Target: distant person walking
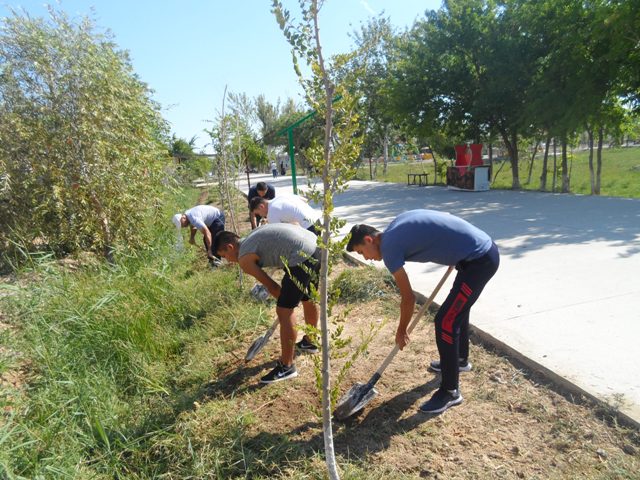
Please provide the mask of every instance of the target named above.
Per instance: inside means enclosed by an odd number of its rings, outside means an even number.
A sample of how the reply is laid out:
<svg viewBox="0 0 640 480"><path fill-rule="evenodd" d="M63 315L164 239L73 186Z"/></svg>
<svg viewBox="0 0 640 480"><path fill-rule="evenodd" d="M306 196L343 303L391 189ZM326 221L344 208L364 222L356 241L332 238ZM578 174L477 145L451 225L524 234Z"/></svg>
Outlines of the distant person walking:
<svg viewBox="0 0 640 480"><path fill-rule="evenodd" d="M273 178L277 178L278 176L278 170L275 161L271 161L270 167L271 167L272 174Z"/></svg>
<svg viewBox="0 0 640 480"><path fill-rule="evenodd" d="M383 232L364 224L355 225L351 230L351 237L346 248L362 255L365 259L382 260L395 279L401 294L400 317L395 340L401 350L409 341L407 330L415 305L415 298L409 278L404 268L405 262L431 262L443 265L455 265L458 271L452 289L435 316L435 333L440 360L431 362L431 369L442 373L441 385L429 400L420 407L421 412L436 414L461 403L463 399L459 389L459 371L470 371L468 330L470 310L485 286L499 268L499 254L497 246L486 233L462 219L450 214L429 210L412 210L401 214L395 218Z"/></svg>
<svg viewBox="0 0 640 480"><path fill-rule="evenodd" d="M309 297L310 284L317 288L318 276L320 268L320 252L315 235L299 226L281 223L264 225L254 230L242 241L234 232L223 231L217 235L214 241L214 251L228 261L238 263L242 270L264 285L272 296L277 299L276 311L280 327L281 355L274 369L260 380L261 383L272 383L298 376L294 361L295 348L303 352L317 353L318 349L306 335L296 344L297 333L294 310L302 301L305 323L316 328L319 314L317 306ZM275 267L284 269L284 277L280 286L262 269L266 267Z"/></svg>
<svg viewBox="0 0 640 480"><path fill-rule="evenodd" d="M281 162L280 165L280 173L282 176L286 175L286 170L284 162Z"/></svg>
<svg viewBox="0 0 640 480"><path fill-rule="evenodd" d="M249 204L249 208L251 228L254 229L260 225L261 217L259 216L256 217L252 212L250 207L250 203L253 198L258 197L263 197L269 200L274 199L276 190L274 186L261 181L254 186L249 189L247 197Z"/></svg>
<svg viewBox="0 0 640 480"><path fill-rule="evenodd" d="M213 239L217 233L224 230L225 224L225 217L223 212L218 208L208 205L198 205L182 213L178 213L174 215L172 220L177 229L180 236L180 229L190 227L190 236L189 243L195 245L195 240L196 232L199 231L203 234L203 241L208 258L216 265L219 259L212 250Z"/></svg>

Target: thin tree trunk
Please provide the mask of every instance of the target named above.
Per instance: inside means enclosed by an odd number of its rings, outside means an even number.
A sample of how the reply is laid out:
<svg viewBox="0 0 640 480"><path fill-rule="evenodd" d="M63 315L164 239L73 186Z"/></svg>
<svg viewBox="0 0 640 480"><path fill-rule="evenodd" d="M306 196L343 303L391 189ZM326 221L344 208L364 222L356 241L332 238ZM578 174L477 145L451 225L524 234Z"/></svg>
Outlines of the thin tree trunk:
<svg viewBox="0 0 640 480"><path fill-rule="evenodd" d="M551 136L547 134L545 145L545 149L543 161L542 170L540 178L540 191L546 191L547 187L547 177L548 159L549 147L550 149Z"/></svg>
<svg viewBox="0 0 640 480"><path fill-rule="evenodd" d="M493 146L491 141L488 146L489 156L489 179L491 179L493 170Z"/></svg>
<svg viewBox="0 0 640 480"><path fill-rule="evenodd" d="M383 175L386 175L387 171L388 163L388 156L389 158L388 152L389 138L388 131L385 129L384 137L383 142Z"/></svg>
<svg viewBox="0 0 640 480"><path fill-rule="evenodd" d="M534 147L533 152L531 157L528 171L528 175L526 183L528 185L531 183L532 171L535 157L540 143L540 139L538 139Z"/></svg>
<svg viewBox="0 0 640 480"><path fill-rule="evenodd" d="M433 183L434 187L437 183L438 179L438 163L434 150L430 147L429 146L430 149L434 164L434 178Z"/></svg>
<svg viewBox="0 0 640 480"><path fill-rule="evenodd" d="M227 86L225 85L223 96L221 119L221 148L223 171L223 190L222 194L226 205L222 207L228 212L234 234L239 232L235 219L234 209L233 209L231 200L230 185L228 162L228 158L226 148L226 131L225 108Z"/></svg>
<svg viewBox="0 0 640 480"><path fill-rule="evenodd" d="M96 216L99 220L103 236L103 253L105 258L109 264L113 265L115 261L113 254L113 248L109 220L97 195L92 191L89 196L95 208Z"/></svg>
<svg viewBox="0 0 640 480"><path fill-rule="evenodd" d="M589 157L590 187L591 194L594 195L596 190L595 179L595 175L593 162L594 156L594 146L593 129L590 125L587 128L588 141Z"/></svg>
<svg viewBox="0 0 640 480"><path fill-rule="evenodd" d="M561 161L562 173L562 185L561 189L562 193L569 193L569 178L568 174L567 151L567 140L566 136L562 136L562 142L561 146L562 150L562 157Z"/></svg>
<svg viewBox="0 0 640 480"><path fill-rule="evenodd" d="M512 190L517 190L521 189L519 178L519 157L517 139L517 133L513 132L510 136L506 131L507 130L502 130L501 133L506 147L509 153L512 170Z"/></svg>
<svg viewBox="0 0 640 480"><path fill-rule="evenodd" d="M557 168L557 159L556 144L556 140L554 136L553 143L553 167L552 188L552 192L555 193L556 186Z"/></svg>
<svg viewBox="0 0 640 480"><path fill-rule="evenodd" d="M500 166L496 172L495 176L493 178L493 182L495 182L499 174L503 168L506 163L507 162L503 161Z"/></svg>
<svg viewBox="0 0 640 480"><path fill-rule="evenodd" d="M323 197L324 229L322 237L324 246L321 250L320 292L320 318L322 341L322 410L325 456L329 479L334 480L340 479L335 456L332 427L331 397L330 354L328 316L328 247L330 240L330 208L332 204L332 193L329 179L331 159L330 143L333 129L333 104L334 88L329 79L325 68L319 36L318 17L318 5L317 0L313 0L312 5L314 33L318 58L318 62L323 80L326 99L326 112L324 146L324 157L323 180L324 188Z"/></svg>
<svg viewBox="0 0 640 480"><path fill-rule="evenodd" d="M603 127L599 127L598 132L597 160L597 162L595 192L596 195L600 195L601 191L601 180L602 158L602 152L604 137L604 131Z"/></svg>

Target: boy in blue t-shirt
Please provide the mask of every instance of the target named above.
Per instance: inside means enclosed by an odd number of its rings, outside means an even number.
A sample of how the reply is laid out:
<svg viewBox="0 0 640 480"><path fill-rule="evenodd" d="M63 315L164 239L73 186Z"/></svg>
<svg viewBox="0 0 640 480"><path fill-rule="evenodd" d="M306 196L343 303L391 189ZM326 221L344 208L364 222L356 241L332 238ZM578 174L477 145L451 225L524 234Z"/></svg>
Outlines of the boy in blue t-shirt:
<svg viewBox="0 0 640 480"><path fill-rule="evenodd" d="M451 291L435 316L435 331L440 360L431 362L431 370L442 372L442 383L429 401L420 406L420 411L427 413L439 413L462 402L462 396L459 391L459 372L471 370L471 364L468 360L469 340L468 333L470 308L499 267L499 254L497 246L486 233L462 219L451 214L421 209L404 212L395 218L383 232L364 224L355 225L351 230L351 237L347 245L347 251L354 251L362 255L365 259L382 260L393 276L401 294L400 317L395 340L401 350L410 341L406 331L415 307L415 297L404 264L408 261L425 263L430 262L445 265L455 265L458 271Z"/></svg>

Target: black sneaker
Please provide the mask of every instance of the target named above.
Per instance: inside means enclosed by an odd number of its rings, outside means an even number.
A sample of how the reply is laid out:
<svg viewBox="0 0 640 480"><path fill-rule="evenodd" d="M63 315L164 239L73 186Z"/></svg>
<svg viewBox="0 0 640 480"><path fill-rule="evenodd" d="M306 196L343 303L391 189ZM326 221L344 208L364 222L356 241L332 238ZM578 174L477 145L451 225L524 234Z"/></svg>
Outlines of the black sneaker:
<svg viewBox="0 0 640 480"><path fill-rule="evenodd" d="M314 354L319 352L319 348L314 344L308 340L307 336L305 335L302 339L302 340L296 343L296 347L299 351L308 353L312 353Z"/></svg>
<svg viewBox="0 0 640 480"><path fill-rule="evenodd" d="M430 400L419 407L419 411L425 413L435 414L443 412L450 407L460 404L464 400L458 389L451 391L441 388L439 388L433 395Z"/></svg>
<svg viewBox="0 0 640 480"><path fill-rule="evenodd" d="M269 373L260 379L260 383L264 384L268 384L273 383L284 380L297 377L298 375L295 365L287 366L283 365L280 361L278 361L276 367Z"/></svg>
<svg viewBox="0 0 640 480"><path fill-rule="evenodd" d="M459 372L467 372L471 371L472 367L472 363L466 360L460 359L459 362L459 369L458 367ZM437 372L441 372L441 365L440 361L436 360L431 362L429 367L432 371Z"/></svg>

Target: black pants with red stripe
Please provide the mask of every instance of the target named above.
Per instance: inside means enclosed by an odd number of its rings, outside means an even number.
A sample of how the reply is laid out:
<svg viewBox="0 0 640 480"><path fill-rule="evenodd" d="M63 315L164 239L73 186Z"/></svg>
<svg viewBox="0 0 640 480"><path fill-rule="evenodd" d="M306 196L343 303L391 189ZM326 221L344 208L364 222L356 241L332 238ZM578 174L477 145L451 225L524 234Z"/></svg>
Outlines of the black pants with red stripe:
<svg viewBox="0 0 640 480"><path fill-rule="evenodd" d="M458 363L460 358L467 359L469 351L469 317L470 309L477 299L485 286L497 271L500 261L498 247L493 243L491 248L486 254L479 258L471 261L460 262L456 267L458 271L452 289L436 315L435 320L436 341L440 357L442 376L442 382L441 387L449 390L458 389Z"/></svg>

